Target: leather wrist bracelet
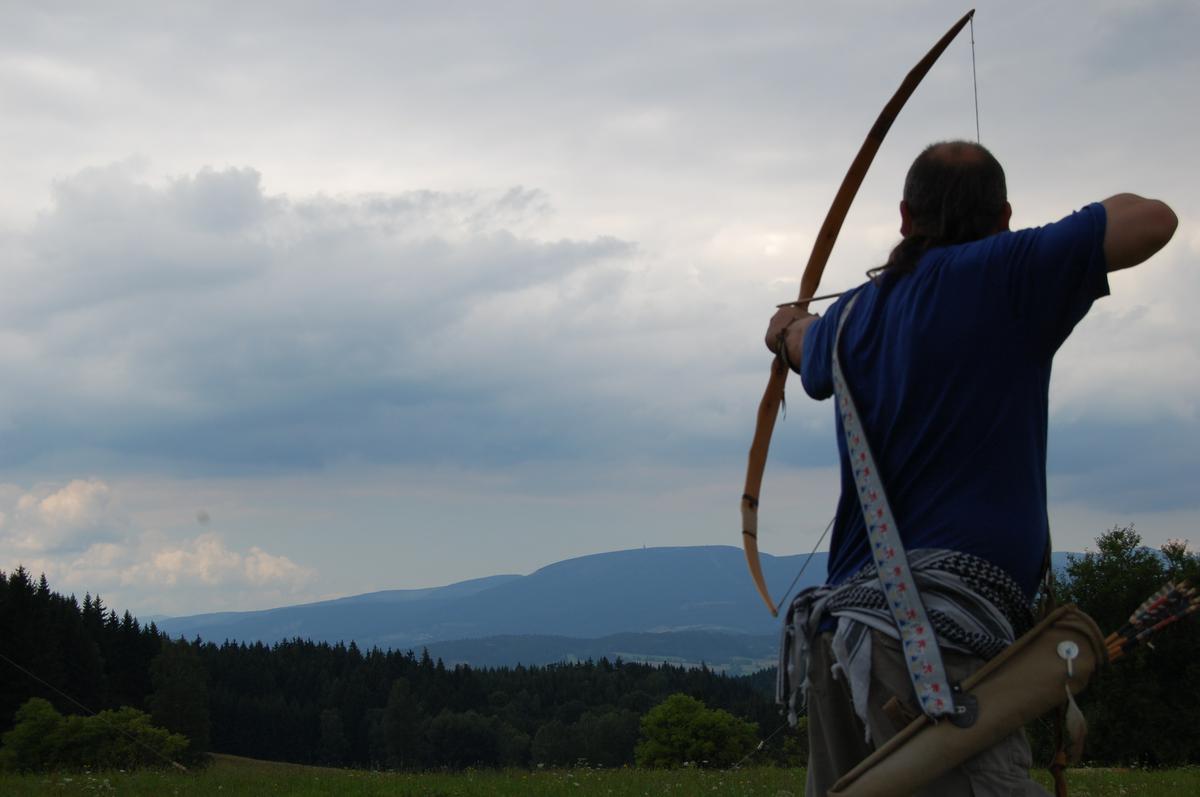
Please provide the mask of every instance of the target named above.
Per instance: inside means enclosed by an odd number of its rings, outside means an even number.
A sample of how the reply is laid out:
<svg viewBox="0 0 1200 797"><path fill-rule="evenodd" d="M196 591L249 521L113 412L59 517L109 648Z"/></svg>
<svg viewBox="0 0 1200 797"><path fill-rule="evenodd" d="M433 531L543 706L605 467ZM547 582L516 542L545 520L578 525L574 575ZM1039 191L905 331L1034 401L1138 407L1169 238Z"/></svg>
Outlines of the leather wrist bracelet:
<svg viewBox="0 0 1200 797"><path fill-rule="evenodd" d="M793 365L788 354L788 343L787 338L790 327L800 318L794 319L780 331L778 339L779 341L778 355L786 367L793 372L799 374L801 373L800 369Z"/></svg>

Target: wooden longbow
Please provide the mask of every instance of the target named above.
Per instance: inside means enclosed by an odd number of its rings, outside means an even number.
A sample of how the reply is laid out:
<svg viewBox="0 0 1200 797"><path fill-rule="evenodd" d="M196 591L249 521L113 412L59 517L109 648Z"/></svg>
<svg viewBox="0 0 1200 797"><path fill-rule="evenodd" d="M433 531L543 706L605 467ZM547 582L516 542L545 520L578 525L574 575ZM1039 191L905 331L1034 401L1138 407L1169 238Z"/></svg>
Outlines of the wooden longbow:
<svg viewBox="0 0 1200 797"><path fill-rule="evenodd" d="M973 8L951 27L910 71L877 118L849 168L820 229L801 279L798 304L805 305L815 296L823 272L848 211L871 163L890 127L915 89L950 43L974 16ZM777 615L778 607L771 598L763 575L757 541L757 518L758 500L772 433L783 397L788 370L779 356L773 363L768 385L759 406L755 431L749 453L745 485L741 503L744 549L750 572L759 593L773 615Z"/></svg>

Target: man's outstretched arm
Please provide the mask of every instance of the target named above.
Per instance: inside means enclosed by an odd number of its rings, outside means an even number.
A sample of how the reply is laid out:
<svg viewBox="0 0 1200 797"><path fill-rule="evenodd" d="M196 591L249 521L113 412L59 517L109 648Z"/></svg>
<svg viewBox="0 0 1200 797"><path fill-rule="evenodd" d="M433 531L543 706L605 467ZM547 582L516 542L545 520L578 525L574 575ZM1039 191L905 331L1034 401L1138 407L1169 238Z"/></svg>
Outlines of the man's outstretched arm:
<svg viewBox="0 0 1200 797"><path fill-rule="evenodd" d="M1124 192L1101 202L1106 211L1107 219L1103 245L1108 271L1112 272L1137 265L1148 259L1166 245L1176 230L1178 219L1172 209L1163 202Z"/></svg>

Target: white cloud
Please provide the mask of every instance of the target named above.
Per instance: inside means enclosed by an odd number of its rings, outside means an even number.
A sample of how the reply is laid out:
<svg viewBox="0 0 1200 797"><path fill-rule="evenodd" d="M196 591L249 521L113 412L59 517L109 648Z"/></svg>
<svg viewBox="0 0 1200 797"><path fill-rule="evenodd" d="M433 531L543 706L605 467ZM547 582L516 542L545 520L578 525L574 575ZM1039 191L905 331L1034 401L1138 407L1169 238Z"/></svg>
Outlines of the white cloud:
<svg viewBox="0 0 1200 797"><path fill-rule="evenodd" d="M43 485L26 492L5 484L0 491L0 505L6 509L0 531L0 569L11 570L21 565L35 574L45 573L56 592L105 594L112 608L151 608L158 612L210 605L230 606L230 600L264 604L308 599L317 571L254 544L244 549L231 548L219 532L204 532L192 538L146 526L135 514L126 512L118 490L101 479L74 480L65 485Z"/></svg>
<svg viewBox="0 0 1200 797"><path fill-rule="evenodd" d="M300 566L286 557L272 555L254 546L245 555L229 549L221 536L215 533L205 533L183 544L153 551L146 559L124 569L121 574L121 582L125 585L146 583L167 586L197 586L214 587L228 585L245 588L269 588L282 587L294 592L308 585L316 574L312 569Z"/></svg>
<svg viewBox="0 0 1200 797"><path fill-rule="evenodd" d="M66 486L40 499L31 494L22 497L18 504L18 510L32 515L50 526L73 528L86 527L95 523L105 515L110 503L110 492L107 485L94 479L73 481Z"/></svg>
<svg viewBox="0 0 1200 797"><path fill-rule="evenodd" d="M74 480L63 486L43 484L28 492L20 493L2 515L3 519L0 523L0 542L16 551L29 555L79 550L95 541L111 539L120 533L126 517L105 482L92 478Z"/></svg>

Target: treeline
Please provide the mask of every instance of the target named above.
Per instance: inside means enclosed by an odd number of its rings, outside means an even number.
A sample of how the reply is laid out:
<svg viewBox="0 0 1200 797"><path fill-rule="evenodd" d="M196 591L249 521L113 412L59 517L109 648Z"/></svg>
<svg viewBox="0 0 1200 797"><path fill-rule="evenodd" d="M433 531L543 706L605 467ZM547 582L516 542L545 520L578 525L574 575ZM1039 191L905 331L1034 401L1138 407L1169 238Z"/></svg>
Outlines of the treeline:
<svg viewBox="0 0 1200 797"><path fill-rule="evenodd" d="M42 697L64 714L130 707L148 712L156 725L189 738L193 755L207 750L274 760L344 766L412 769L575 764L581 759L602 767L633 764L643 715L672 694L683 693L753 724L765 736L783 723L772 696L747 678L732 677L709 670L605 660L548 666L478 669L463 665L448 667L428 655L295 640L274 644L169 640L154 627L107 609L99 597L86 596L81 607L74 597L61 596L20 568L8 576L0 572L0 653L10 661L0 663L0 734L11 727L17 709L30 697ZM780 734L759 754L760 760L796 763L797 746Z"/></svg>
<svg viewBox="0 0 1200 797"><path fill-rule="evenodd" d="M424 653L371 650L364 653L356 647L293 640L270 647L260 644L199 644L195 648L210 677L209 692L214 749L249 756L292 761L371 767L411 768L574 764L579 758L600 766L632 764L642 716L672 693L684 693L751 722L768 733L783 722L771 698L743 680L708 670L607 661L527 667L477 669L461 665L449 668Z"/></svg>
<svg viewBox="0 0 1200 797"><path fill-rule="evenodd" d="M98 597L85 596L82 606L20 570L0 577L0 653L12 663L0 661L0 733L11 727L15 711L30 697L45 697L62 713L80 713L78 702L95 711L127 706L148 712L156 725L189 738L191 755L208 750L274 760L344 766L409 769L576 764L580 759L601 767L633 764L639 739L645 739L647 714L671 695L684 694L750 723L759 738L772 737L754 761L793 765L804 762L804 741L794 732L776 733L783 721L773 701L773 671L733 678L710 670L609 661L508 668L448 667L428 655L295 640L272 645L169 640L154 627L108 610ZM1200 712L1200 631L1194 621L1182 623L1098 674L1080 702L1090 724L1086 759L1096 765L1175 766L1200 763L1200 735L1193 722ZM1131 527L1114 529L1099 537L1096 551L1074 558L1056 584L1060 601L1078 603L1107 632L1121 626L1132 609L1170 577L1200 579L1200 559L1179 542L1148 551ZM1048 757L1053 729L1041 721L1029 729L1043 761ZM72 699L26 675L26 671L55 686Z"/></svg>

